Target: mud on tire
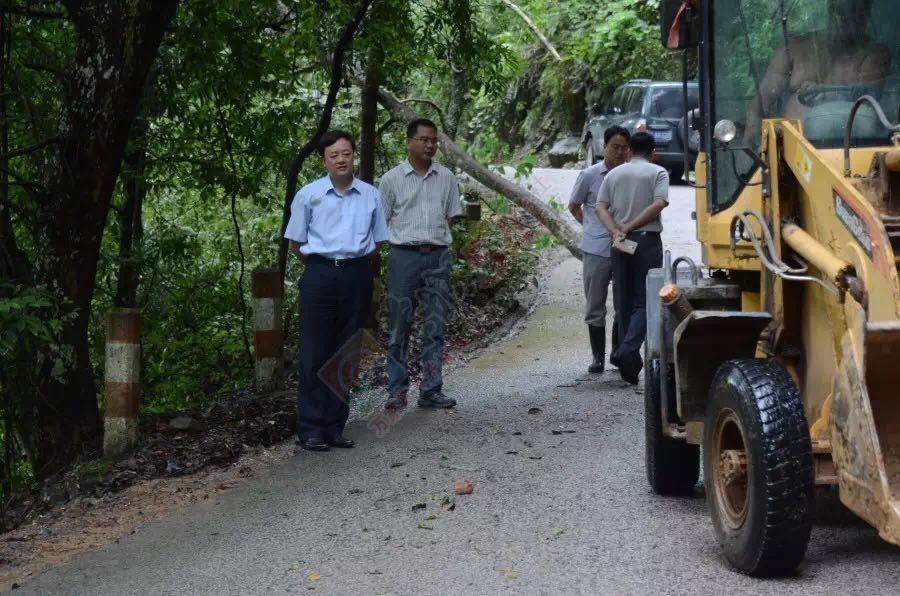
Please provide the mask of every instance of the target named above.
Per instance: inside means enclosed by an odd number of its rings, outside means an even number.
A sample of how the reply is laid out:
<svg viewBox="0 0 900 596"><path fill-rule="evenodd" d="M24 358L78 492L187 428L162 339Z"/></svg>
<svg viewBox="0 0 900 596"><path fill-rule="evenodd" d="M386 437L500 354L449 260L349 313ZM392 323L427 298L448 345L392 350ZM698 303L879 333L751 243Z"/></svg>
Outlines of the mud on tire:
<svg viewBox="0 0 900 596"><path fill-rule="evenodd" d="M797 388L787 371L774 360L739 359L726 362L717 371L710 389L710 397L704 427L704 475L708 503L716 535L729 562L740 571L759 577L780 576L792 573L804 558L810 535L814 477L809 430Z"/></svg>

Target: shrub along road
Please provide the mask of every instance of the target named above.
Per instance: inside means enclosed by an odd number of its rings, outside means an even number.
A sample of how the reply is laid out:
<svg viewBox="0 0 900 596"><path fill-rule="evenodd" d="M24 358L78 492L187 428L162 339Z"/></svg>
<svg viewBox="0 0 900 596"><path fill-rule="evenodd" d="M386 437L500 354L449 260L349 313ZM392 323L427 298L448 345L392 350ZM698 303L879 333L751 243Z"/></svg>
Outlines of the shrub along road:
<svg viewBox="0 0 900 596"><path fill-rule="evenodd" d="M19 589L25 593L131 594L305 592L381 594L444 593L751 593L794 594L835 591L864 594L893 593L900 564L900 550L881 542L874 530L842 512L832 498L821 505L806 562L795 579L761 582L728 570L713 539L700 486L694 498L669 499L652 496L644 478L642 396L611 372L587 376L588 346L582 318L580 262L568 257L546 274L537 309L514 333L484 350L477 358L447 375L446 390L460 402L456 411L411 410L380 436L362 420L347 428L358 448L313 454L301 451L258 472L255 478L213 499L142 527L138 533L41 575ZM674 246L689 245L694 233L688 189L676 188L665 240ZM473 483L472 494L455 495L454 485L459 479Z"/></svg>

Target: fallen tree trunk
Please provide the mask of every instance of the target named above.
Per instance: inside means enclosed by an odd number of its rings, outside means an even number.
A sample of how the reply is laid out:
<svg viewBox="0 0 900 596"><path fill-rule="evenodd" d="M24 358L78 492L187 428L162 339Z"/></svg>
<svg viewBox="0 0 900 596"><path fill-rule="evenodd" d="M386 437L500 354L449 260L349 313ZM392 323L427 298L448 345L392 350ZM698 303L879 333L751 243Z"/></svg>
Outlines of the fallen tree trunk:
<svg viewBox="0 0 900 596"><path fill-rule="evenodd" d="M478 181L526 210L543 224L572 255L581 260L582 252L579 246L580 239L578 232L571 228L563 218L535 195L522 187L481 165L452 141L443 131L438 131L446 162L455 165ZM416 112L382 88L378 92L379 101L395 118L408 122L419 117Z"/></svg>

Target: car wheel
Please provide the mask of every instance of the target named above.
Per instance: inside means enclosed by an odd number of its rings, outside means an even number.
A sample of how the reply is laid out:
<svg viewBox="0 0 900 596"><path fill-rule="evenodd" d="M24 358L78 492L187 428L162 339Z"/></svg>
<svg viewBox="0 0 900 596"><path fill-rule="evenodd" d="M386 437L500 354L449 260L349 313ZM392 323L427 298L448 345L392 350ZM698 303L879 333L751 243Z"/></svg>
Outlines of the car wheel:
<svg viewBox="0 0 900 596"><path fill-rule="evenodd" d="M585 142L585 167L589 167L595 164L595 160L594 145L592 137L588 137Z"/></svg>
<svg viewBox="0 0 900 596"><path fill-rule="evenodd" d="M782 576L792 573L804 557L810 535L814 479L809 429L797 388L788 372L775 360L738 359L722 363L713 380L704 428L704 477L709 507L715 533L728 561L740 571L759 577Z"/></svg>

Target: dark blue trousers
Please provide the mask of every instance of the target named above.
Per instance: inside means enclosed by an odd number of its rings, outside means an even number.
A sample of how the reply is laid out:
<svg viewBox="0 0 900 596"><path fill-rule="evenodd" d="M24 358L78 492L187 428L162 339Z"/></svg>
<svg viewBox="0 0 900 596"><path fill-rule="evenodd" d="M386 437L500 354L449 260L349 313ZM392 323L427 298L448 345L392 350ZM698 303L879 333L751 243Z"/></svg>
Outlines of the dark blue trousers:
<svg viewBox="0 0 900 596"><path fill-rule="evenodd" d="M634 256L612 249L612 257L614 301L618 326L618 346L614 349L613 358L617 358L626 353L636 353L639 357L641 348L646 336L646 277L650 269L661 267L663 254L660 233L633 232L626 235L628 239L638 243Z"/></svg>
<svg viewBox="0 0 900 596"><path fill-rule="evenodd" d="M372 269L368 260L364 259L356 263L340 266L318 262L308 262L299 282L299 379L297 406L297 435L301 440L316 437L324 439L340 434L343 430L349 415L347 379L352 377L358 364L360 332L364 327L371 306L373 287Z"/></svg>

